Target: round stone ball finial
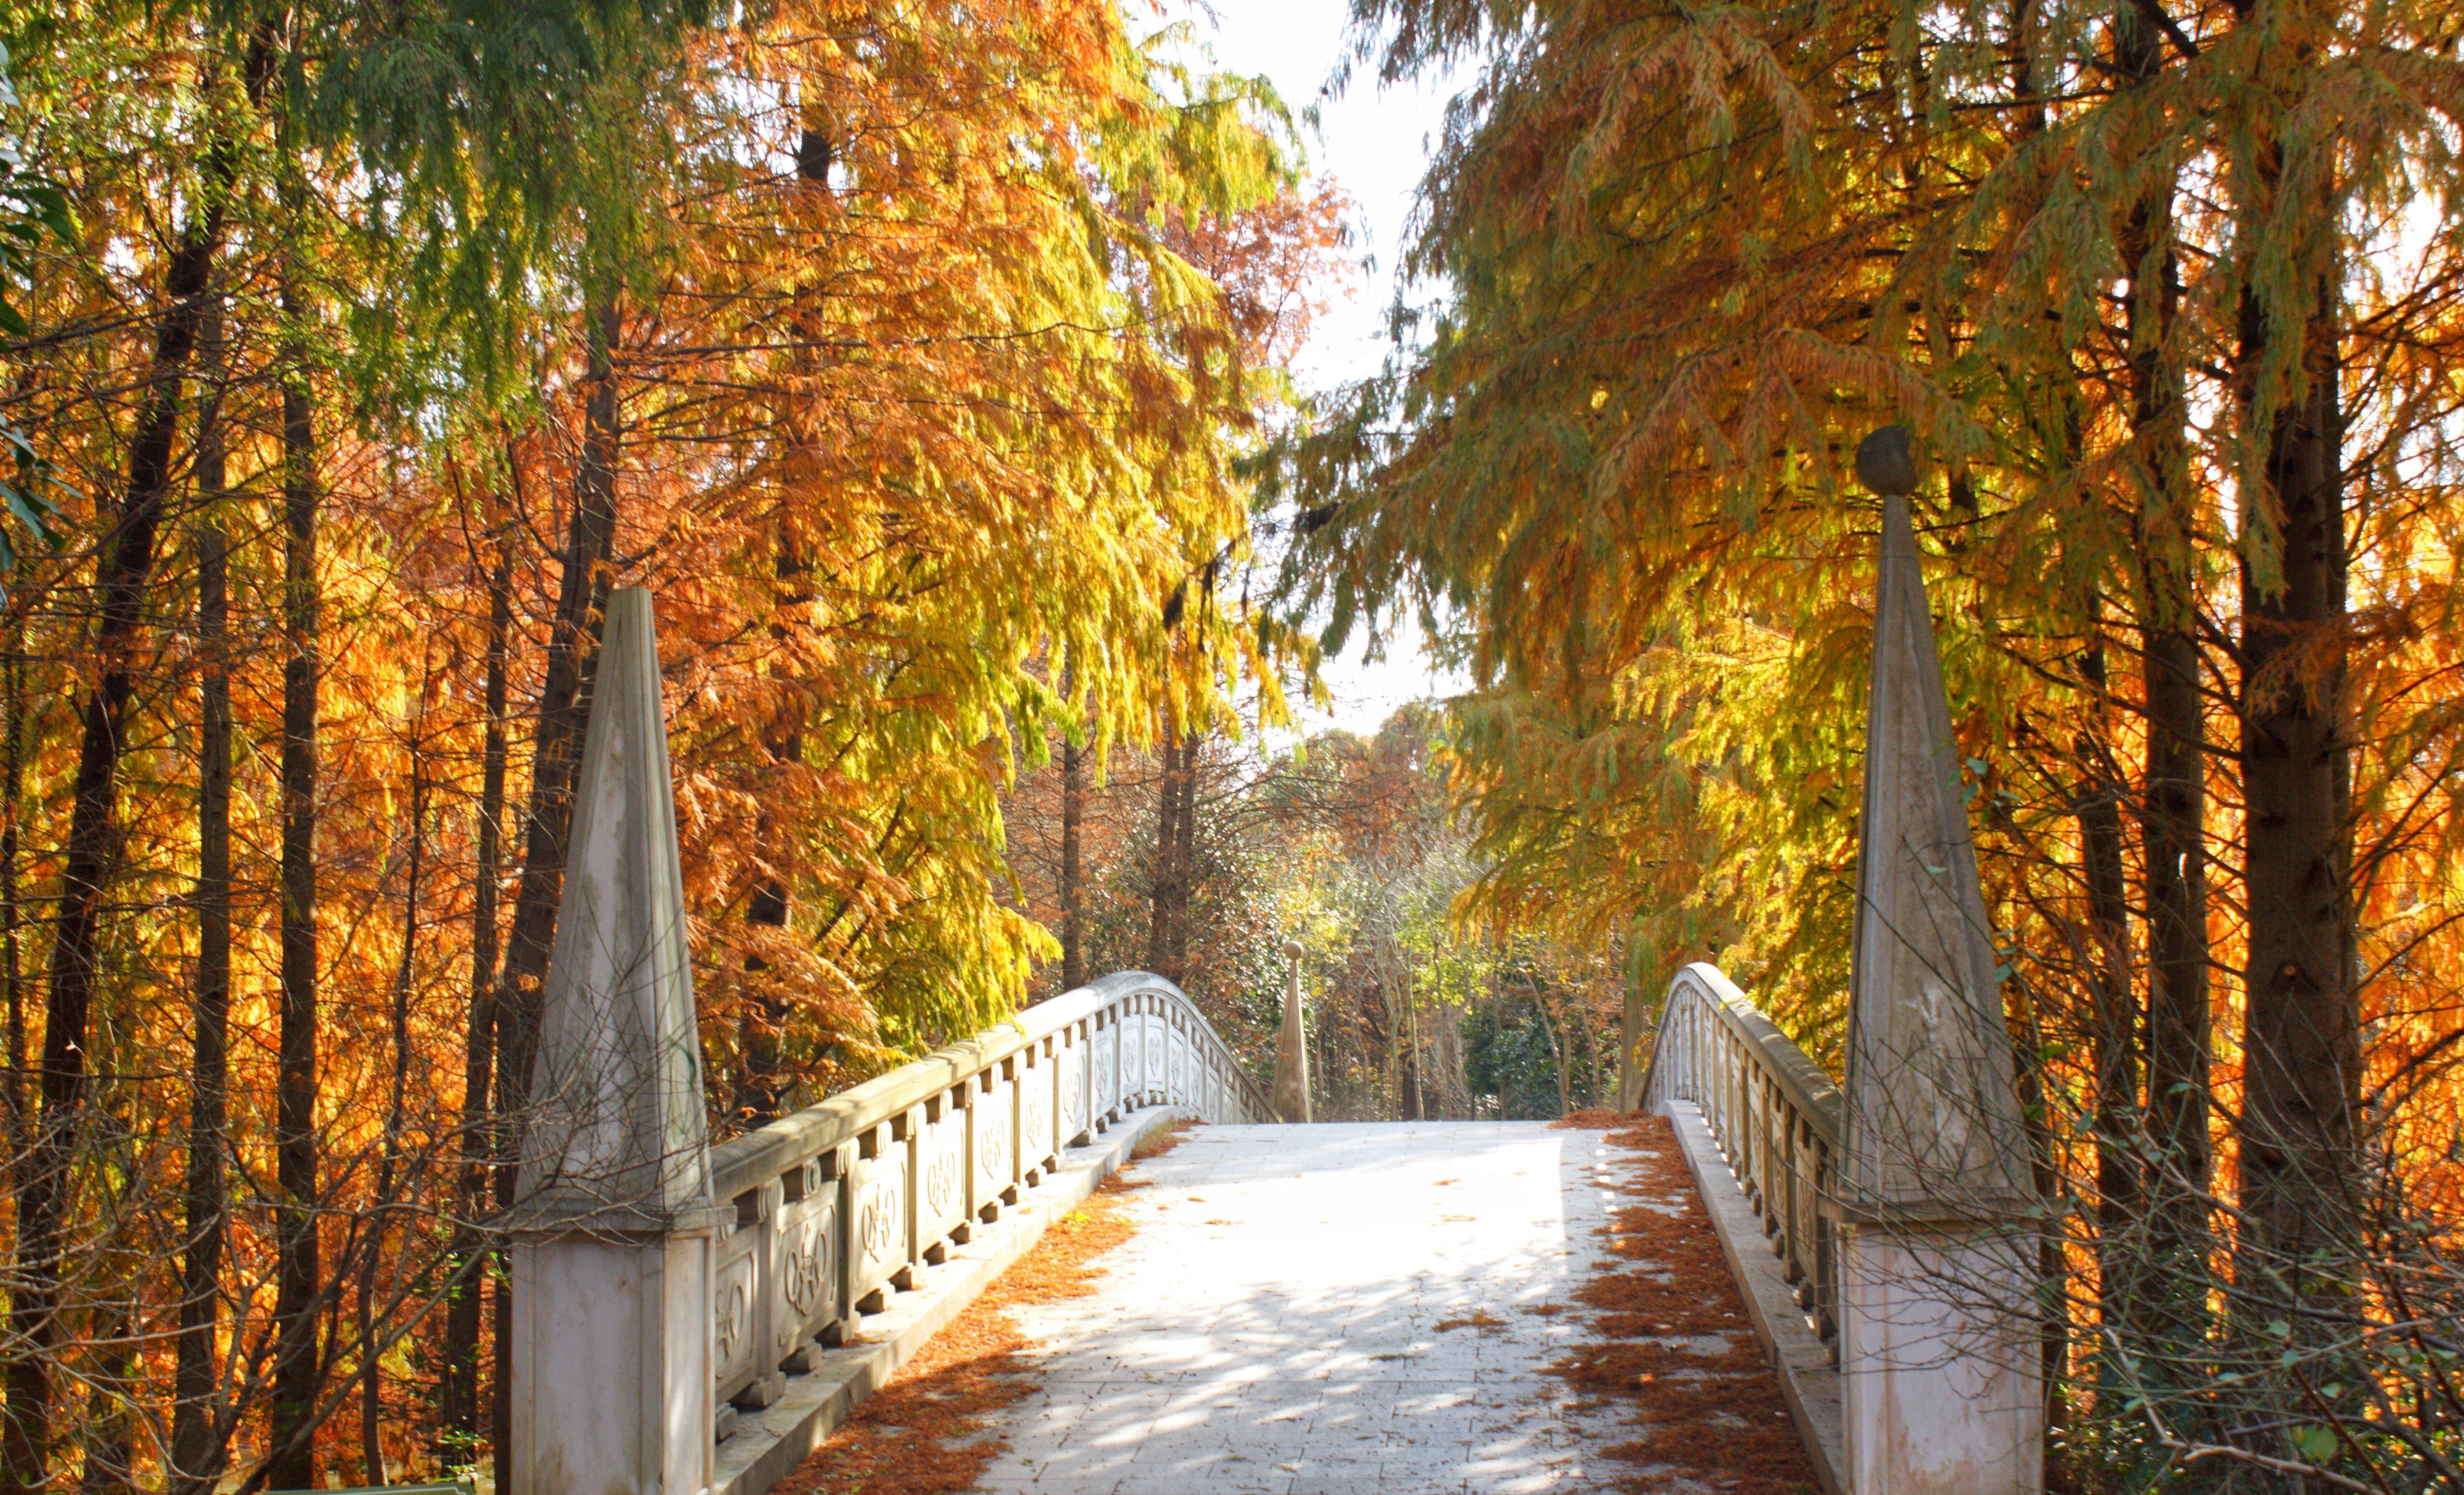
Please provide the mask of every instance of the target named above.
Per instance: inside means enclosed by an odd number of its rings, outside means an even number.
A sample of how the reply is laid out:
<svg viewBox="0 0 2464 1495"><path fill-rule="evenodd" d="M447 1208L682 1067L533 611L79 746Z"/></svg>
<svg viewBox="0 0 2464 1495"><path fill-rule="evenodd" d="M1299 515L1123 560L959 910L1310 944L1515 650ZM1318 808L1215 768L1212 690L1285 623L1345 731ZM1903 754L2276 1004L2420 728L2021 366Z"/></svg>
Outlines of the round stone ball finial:
<svg viewBox="0 0 2464 1495"><path fill-rule="evenodd" d="M1862 440L1855 455L1855 474L1870 490L1881 496L1908 496L1916 487L1920 477L1912 435L1905 427L1895 424L1876 429Z"/></svg>
<svg viewBox="0 0 2464 1495"><path fill-rule="evenodd" d="M1296 960L1302 957L1305 953L1305 946L1296 938L1287 939L1284 945L1284 953L1289 957Z"/></svg>

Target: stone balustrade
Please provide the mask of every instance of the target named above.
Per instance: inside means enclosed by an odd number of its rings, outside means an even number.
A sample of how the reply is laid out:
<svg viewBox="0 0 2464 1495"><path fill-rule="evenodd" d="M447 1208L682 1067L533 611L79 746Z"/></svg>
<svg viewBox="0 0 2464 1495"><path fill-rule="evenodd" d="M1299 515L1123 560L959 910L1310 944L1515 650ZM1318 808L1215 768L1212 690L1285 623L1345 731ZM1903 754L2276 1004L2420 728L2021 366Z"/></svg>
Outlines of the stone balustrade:
<svg viewBox="0 0 2464 1495"><path fill-rule="evenodd" d="M1268 1121L1268 1101L1186 996L1162 977L1128 971L1034 1006L1006 1022L716 1147L711 1146L651 598L623 587L610 597L522 1136L517 1204L505 1217L512 1293L511 1440L497 1454L499 1485L511 1495L709 1495L718 1488L719 1451L744 1413L769 1407L859 1329L1059 1169L1089 1187L1087 1160L1070 1150L1144 1108L1166 1106L1206 1121ZM781 1472L777 1432L750 1476L737 1447L727 1492L750 1495ZM818 1415L799 1422L800 1448L825 1430ZM862 1393L842 1383L832 1408Z"/></svg>
<svg viewBox="0 0 2464 1495"><path fill-rule="evenodd" d="M1641 1086L1641 1106L1658 1113L1679 1099L1697 1106L1759 1220L1790 1286L1837 1363L1838 1345L1838 1291L1836 1228L1820 1202L1836 1194L1836 1171L1843 1141L1843 1098L1839 1088L1714 966L1699 962L1683 967L1669 986Z"/></svg>
<svg viewBox="0 0 2464 1495"><path fill-rule="evenodd" d="M725 1440L738 1411L765 1407L823 1347L851 1338L863 1315L874 1312L1042 1181L1062 1153L1150 1106L1175 1107L1204 1120L1246 1124L1273 1119L1265 1097L1188 997L1163 978L1132 970L1023 1010L1014 1020L711 1149L710 1168L721 1221L713 1264L715 1437Z"/></svg>

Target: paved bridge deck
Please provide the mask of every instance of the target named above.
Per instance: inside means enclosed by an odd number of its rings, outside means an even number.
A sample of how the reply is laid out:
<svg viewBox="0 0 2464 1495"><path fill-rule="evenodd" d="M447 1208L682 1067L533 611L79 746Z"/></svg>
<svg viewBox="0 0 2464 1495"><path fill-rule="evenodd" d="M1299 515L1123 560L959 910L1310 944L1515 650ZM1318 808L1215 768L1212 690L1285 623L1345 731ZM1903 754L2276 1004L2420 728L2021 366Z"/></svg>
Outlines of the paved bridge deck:
<svg viewBox="0 0 2464 1495"><path fill-rule="evenodd" d="M1151 1186L1125 1197L1140 1231L1103 1260L1108 1273L1095 1296L1012 1309L1040 1351L1041 1388L996 1421L1009 1448L985 1473L983 1490L1058 1495L1309 1495L1312 1492L1563 1492L1614 1486L1596 1450L1622 1434L1580 1428L1573 1391L1546 1372L1582 1335L1581 1315L1553 1311L1599 1264L1610 1152L1599 1133L1528 1122L1194 1128L1172 1153L1136 1165Z"/></svg>

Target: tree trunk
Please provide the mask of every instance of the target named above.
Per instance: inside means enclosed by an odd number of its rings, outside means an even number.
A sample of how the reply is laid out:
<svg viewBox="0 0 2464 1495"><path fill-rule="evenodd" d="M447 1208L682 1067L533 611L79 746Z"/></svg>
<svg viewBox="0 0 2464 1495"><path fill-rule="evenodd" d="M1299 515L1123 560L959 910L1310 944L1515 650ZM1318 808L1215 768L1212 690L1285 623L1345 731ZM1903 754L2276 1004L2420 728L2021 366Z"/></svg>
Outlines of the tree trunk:
<svg viewBox="0 0 2464 1495"><path fill-rule="evenodd" d="M1081 829L1084 814L1085 781L1082 748L1073 741L1065 740L1062 755L1061 839L1058 890L1062 927L1063 962L1062 986L1070 991L1085 984L1087 978L1084 948Z"/></svg>
<svg viewBox="0 0 2464 1495"><path fill-rule="evenodd" d="M1179 786L1180 803L1177 819L1178 836L1176 851L1173 915L1169 925L1169 946L1170 977L1177 984L1187 980L1188 951L1195 884L1195 811L1198 789L1200 737L1193 730L1183 742Z"/></svg>
<svg viewBox="0 0 2464 1495"><path fill-rule="evenodd" d="M195 482L204 516L198 527L198 651L201 665L197 882L198 955L194 978L190 1064L192 1088L186 1162L184 1236L169 1485L179 1495L197 1495L213 1487L222 1464L216 1358L220 1277L228 1232L225 1154L228 1124L228 1038L231 981L231 735L228 571L229 542L220 513L227 484L225 440L221 418L223 365L222 315L218 297L209 308L206 340L210 384L201 400Z"/></svg>
<svg viewBox="0 0 2464 1495"><path fill-rule="evenodd" d="M2082 788L2078 807L2088 913L2087 949L2093 1071L2100 1302L2108 1323L2127 1323L2133 1315L2136 1248L2131 1239L2142 1209L2142 1160L2137 1149L2141 1029L2130 973L2123 835L2119 787L2101 775ZM2105 761L2103 742L2083 739L2078 748L2083 762ZM2090 679L2101 688L2104 675L2101 644L2091 654Z"/></svg>
<svg viewBox="0 0 2464 1495"><path fill-rule="evenodd" d="M425 860L428 776L422 739L428 683L423 677L411 713L407 745L409 786L401 952L393 984L389 1033L393 1060L385 1134L375 1188L376 1211L369 1220L357 1297L362 1409L361 1440L363 1484L376 1487L389 1484L381 1440L383 1410L382 1351L375 1329L374 1305L377 1276L384 1260L386 1211L393 1203L402 1167L407 1080L412 1052L409 1015L418 943L420 901Z"/></svg>
<svg viewBox="0 0 2464 1495"><path fill-rule="evenodd" d="M0 987L5 987L8 1074L6 1097L11 1159L23 1158L31 1136L27 1090L27 1037L21 958L20 817L23 803L27 701L24 620L21 612L11 623L8 656L0 668L0 690L5 690L5 720L0 720Z"/></svg>
<svg viewBox="0 0 2464 1495"><path fill-rule="evenodd" d="M619 324L612 301L596 310L590 331L583 451L534 737L533 777L525 821L525 856L503 973L498 983L500 1113L517 1123L526 1102L537 1041L541 989L553 940L571 824L573 781L589 710L589 678L595 666L615 531L614 475L618 442L618 390L610 358Z"/></svg>
<svg viewBox="0 0 2464 1495"><path fill-rule="evenodd" d="M2165 1334L2168 1325L2195 1340L2193 1323L2204 1311L2211 1147L2209 1131L2211 1035L2206 837L2206 755L2195 550L2197 513L2187 459L2182 369L2166 346L2179 317L2181 294L2169 184L2134 208L2123 225L2121 246L2132 277L2124 305L2132 331L2128 363L2138 487L2143 690L2146 715L2145 785L2140 816L2148 941L2145 1043L2148 1161L2136 1187L2112 1178L2114 1198L2145 1199L2146 1282L2171 1285L2159 1316L2135 1324L2142 1335ZM2117 55L2124 77L2144 83L2161 69L2163 41L2137 11L2124 7L2116 18ZM2099 1017L2100 1032L2125 1018L2109 1012Z"/></svg>
<svg viewBox="0 0 2464 1495"><path fill-rule="evenodd" d="M229 176L227 160L165 270L165 309L158 319L144 393L132 434L126 488L97 559L96 675L85 701L46 1000L44 1048L37 1082L39 1109L18 1183L16 1284L8 1308L14 1343L8 1365L6 1417L0 1418L0 1475L13 1490L33 1490L47 1479L52 1414L51 1354L57 1342L61 1238L87 1096L86 1054L105 887L119 841L117 796L127 713L137 680L136 651L172 477L184 372L193 351L219 247Z"/></svg>
<svg viewBox="0 0 2464 1495"><path fill-rule="evenodd" d="M308 312L297 284L286 275L280 300L288 329L282 359L284 699L279 767L280 882L276 1110L275 1133L277 1188L275 1334L269 1483L278 1488L304 1489L316 1484L314 1423L320 1373L317 1338L321 1280L318 1218L318 1080L319 966L317 862L319 661L317 653L320 584L317 570L318 483L312 373L300 326ZM304 221L304 204L294 204L293 223Z"/></svg>
<svg viewBox="0 0 2464 1495"><path fill-rule="evenodd" d="M737 1107L746 1126L760 1126L780 1116L785 1097L781 1077L781 1036L787 1015L774 985L757 981L740 1018L740 1071ZM775 872L761 877L749 901L747 922L759 929L785 930L790 920L790 890L785 877ZM802 763L803 754L803 713L800 700L790 699L763 735L763 748L772 764ZM787 587L781 600L793 605L810 598L795 586L806 568L795 553L782 526L775 562L776 577ZM791 843L787 833L766 810L759 826L760 847L775 867ZM756 954L747 958L747 971L759 975L768 963ZM773 635L783 645L789 633L782 622L773 627Z"/></svg>
<svg viewBox="0 0 2464 1495"><path fill-rule="evenodd" d="M2250 1223L2240 1278L2271 1280L2272 1313L2297 1313L2302 1303L2302 1262L2311 1252L2347 1245L2361 1105L2359 1027L2344 696L2347 561L2342 495L2339 358L2332 275L2321 274L2310 324L2298 331L2276 327L2255 297L2244 302L2243 363L2253 370L2274 336L2300 336L2305 396L2279 407L2249 409L2254 428L2266 433L2266 505L2253 504L2243 553L2241 750L2246 823L2245 1096L2240 1127L2240 1201ZM2270 527L2281 544L2278 575L2265 564Z"/></svg>
<svg viewBox="0 0 2464 1495"><path fill-rule="evenodd" d="M490 1137L489 1095L495 1042L495 992L498 933L497 898L508 750L506 726L515 546L509 521L492 514L490 532L494 554L487 581L489 610L485 646L482 783L475 826L476 859L473 898L470 1015L465 1045L465 1088L460 1117L461 1159L451 1267L456 1281L449 1301L441 1391L444 1432L457 1445L448 1450L450 1463L470 1461L478 1436L478 1347L487 1253L477 1222L487 1210L487 1169L497 1149ZM505 451L510 482L518 482L517 455L508 441Z"/></svg>
<svg viewBox="0 0 2464 1495"><path fill-rule="evenodd" d="M1179 978L1172 963L1172 925L1180 902L1177 880L1181 864L1178 849L1183 831L1180 822L1181 799L1178 791L1181 758L1180 733L1168 731L1162 743L1157 809L1157 828L1152 887L1148 968L1176 981Z"/></svg>
<svg viewBox="0 0 2464 1495"><path fill-rule="evenodd" d="M544 978L556 925L571 826L575 775L589 709L588 687L601 635L616 524L614 481L619 446L619 390L611 357L621 325L612 297L595 308L589 331L583 453L534 736L533 773L525 823L525 855L503 972L497 984L497 1112L504 1141L496 1174L496 1200L501 1209L515 1203L517 1134L526 1107L538 1036ZM503 1488L520 1488L521 1475L511 1466L509 1374L512 1343L510 1285L497 1283L495 1417L495 1477Z"/></svg>

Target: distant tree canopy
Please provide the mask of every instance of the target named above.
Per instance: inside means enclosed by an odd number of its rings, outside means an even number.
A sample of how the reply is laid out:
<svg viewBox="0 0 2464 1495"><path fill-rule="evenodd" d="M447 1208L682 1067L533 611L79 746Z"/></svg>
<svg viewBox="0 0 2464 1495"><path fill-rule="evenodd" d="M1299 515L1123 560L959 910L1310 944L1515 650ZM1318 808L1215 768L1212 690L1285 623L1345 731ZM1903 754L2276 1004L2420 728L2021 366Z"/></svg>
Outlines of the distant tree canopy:
<svg viewBox="0 0 2464 1495"><path fill-rule="evenodd" d="M1158 834L1183 768L1165 754L1116 754L1103 781L1080 784L1076 817L1066 763L1024 775L1003 803L1021 911L1051 928L1078 907L1088 973L1152 965L1188 990L1263 1086L1271 1082L1289 940L1299 940L1316 1120L1549 1119L1615 1101L1624 988L1621 946L1571 945L1534 928L1465 922L1460 909L1480 875L1447 779L1455 758L1441 712L1419 703L1397 710L1372 738L1331 730L1296 742L1209 740L1187 770L1191 825L1186 865L1171 863ZM1158 927L1183 927L1177 964L1154 941ZM1058 963L1039 972L1037 993L1056 992L1068 977Z"/></svg>

